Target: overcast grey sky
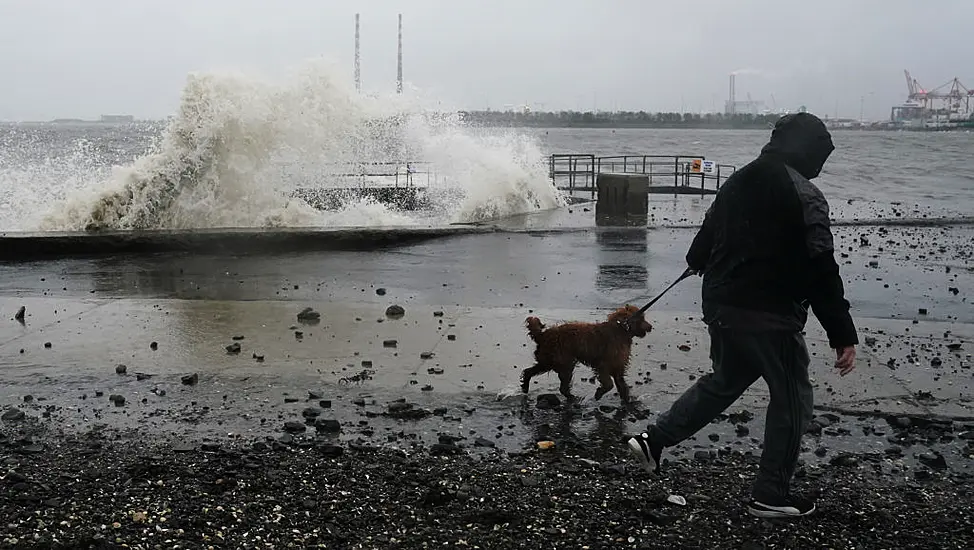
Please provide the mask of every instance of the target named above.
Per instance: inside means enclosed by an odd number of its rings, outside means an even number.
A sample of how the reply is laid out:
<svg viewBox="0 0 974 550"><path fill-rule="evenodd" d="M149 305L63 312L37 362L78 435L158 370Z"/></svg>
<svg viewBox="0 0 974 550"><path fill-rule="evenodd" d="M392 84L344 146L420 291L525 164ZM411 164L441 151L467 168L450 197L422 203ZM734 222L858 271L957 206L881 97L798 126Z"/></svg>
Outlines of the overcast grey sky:
<svg viewBox="0 0 974 550"><path fill-rule="evenodd" d="M974 16L974 0L944 0L928 5L909 0L680 0L462 0L276 0L0 0L0 120L45 120L57 117L95 117L106 112L160 118L173 113L188 71L231 67L273 71L323 54L343 64L350 79L353 65L354 12L361 12L362 78L366 90L394 90L396 71L396 14L404 13L404 80L460 108L498 108L519 103L544 109L681 111L722 110L731 71L745 69L737 78L738 99L750 96L791 109L803 104L818 114L858 117L862 96L867 118L887 118L890 106L906 99L905 68L929 89L956 77L974 87L970 31Z"/></svg>

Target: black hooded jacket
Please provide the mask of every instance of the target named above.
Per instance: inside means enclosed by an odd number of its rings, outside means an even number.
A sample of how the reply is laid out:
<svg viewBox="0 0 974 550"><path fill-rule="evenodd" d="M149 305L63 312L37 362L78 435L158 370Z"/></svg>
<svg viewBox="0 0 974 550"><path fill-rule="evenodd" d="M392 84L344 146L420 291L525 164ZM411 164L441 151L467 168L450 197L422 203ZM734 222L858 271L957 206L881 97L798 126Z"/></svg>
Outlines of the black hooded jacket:
<svg viewBox="0 0 974 550"><path fill-rule="evenodd" d="M769 142L758 157L728 178L719 191L690 247L686 259L690 268L703 272L703 305L705 322L738 328L802 330L807 320L807 308L809 304L827 333L833 348L859 344L835 258L828 204L823 194L810 180L817 177L834 148L830 135L822 121L809 113L786 115L777 122Z"/></svg>

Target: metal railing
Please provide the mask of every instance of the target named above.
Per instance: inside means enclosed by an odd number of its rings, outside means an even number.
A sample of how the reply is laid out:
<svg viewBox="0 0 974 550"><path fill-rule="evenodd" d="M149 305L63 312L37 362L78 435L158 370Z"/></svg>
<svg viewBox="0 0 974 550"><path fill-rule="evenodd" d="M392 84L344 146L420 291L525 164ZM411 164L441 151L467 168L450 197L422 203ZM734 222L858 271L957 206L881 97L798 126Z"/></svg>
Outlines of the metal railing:
<svg viewBox="0 0 974 550"><path fill-rule="evenodd" d="M382 162L364 162L335 165L339 167L336 171L326 173L328 176L352 179L359 179L361 184L375 184L374 180L370 182L364 178L389 178L392 186L397 187L405 186L409 187L425 183L426 187L436 183L437 175L431 163L426 161L384 161Z"/></svg>
<svg viewBox="0 0 974 550"><path fill-rule="evenodd" d="M594 199L597 190L596 183L597 175L601 173L628 173L648 176L650 186L665 187L667 191L672 190L674 194L692 193L697 194L707 194L716 193L722 183L736 170L736 166L725 164L715 164L712 174L694 170L694 164L708 160L702 155L681 154L677 155L626 155L598 156L590 154L552 154L549 158L549 176L556 187L571 194L578 192L590 192Z"/></svg>

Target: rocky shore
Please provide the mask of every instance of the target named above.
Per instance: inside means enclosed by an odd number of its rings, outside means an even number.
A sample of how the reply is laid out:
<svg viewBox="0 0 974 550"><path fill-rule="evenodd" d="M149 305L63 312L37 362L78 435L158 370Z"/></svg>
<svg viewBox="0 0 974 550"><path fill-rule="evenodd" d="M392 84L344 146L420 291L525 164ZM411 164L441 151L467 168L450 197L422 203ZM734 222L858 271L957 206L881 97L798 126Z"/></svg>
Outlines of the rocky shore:
<svg viewBox="0 0 974 550"><path fill-rule="evenodd" d="M923 469L923 476L890 467L895 456L845 455L820 466L804 465L796 477L796 491L818 495L819 511L814 517L786 523L748 517L743 506L758 458L750 452L725 450L667 463L660 477L636 469L622 446L557 443L550 449L530 448L511 453L493 449L472 453L474 442L445 437L438 443L405 450L343 442L319 435L297 435L228 444L190 445L103 428L80 434L63 433L29 418L4 423L0 445L4 474L0 483L0 545L11 548L417 548L448 547L495 548L932 548L971 548L974 544L974 488L969 474L944 468Z"/></svg>
<svg viewBox="0 0 974 550"><path fill-rule="evenodd" d="M592 403L595 379L579 369L574 384L586 401L570 408L555 397L556 379L540 378L523 399L517 387L519 373L532 359L522 320L531 313L549 322L595 319L627 299L640 302L678 274L691 231L563 231L540 234L488 232L381 251L268 255L157 255L7 264L0 271L0 356L4 373L0 399L0 548L666 548L974 548L971 477L974 472L974 402L971 398L974 327L967 296L974 280L968 227L839 227L836 240L863 341L856 373L842 379L830 368L833 355L815 321L807 326L817 414L805 438L795 490L818 495L818 514L786 524L751 518L743 509L760 451L767 390L759 383L697 437L670 451L661 477L638 470L623 442L709 369L708 346L693 282L676 288L649 315L657 329L638 343L629 377L640 403L635 410L621 410L615 394Z"/></svg>

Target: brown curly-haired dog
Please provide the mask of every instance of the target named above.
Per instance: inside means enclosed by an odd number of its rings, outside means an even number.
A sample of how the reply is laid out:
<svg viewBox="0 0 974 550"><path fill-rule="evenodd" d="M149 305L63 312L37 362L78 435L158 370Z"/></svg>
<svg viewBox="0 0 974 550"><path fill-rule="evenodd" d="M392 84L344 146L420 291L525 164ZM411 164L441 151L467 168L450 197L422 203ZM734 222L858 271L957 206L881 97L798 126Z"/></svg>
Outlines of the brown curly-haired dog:
<svg viewBox="0 0 974 550"><path fill-rule="evenodd" d="M598 400L615 385L624 404L630 402L629 389L624 378L630 360L632 339L636 337L643 337L652 330L652 326L642 314L630 320L628 324L623 322L638 311L638 307L627 305L609 314L606 321L598 323L572 322L546 328L537 316L528 317L525 322L529 336L538 344L535 353L536 364L524 370L521 376L522 391L527 394L532 376L551 371L557 372L560 380L560 392L568 399L574 399L571 389L573 371L576 364L581 363L591 367L596 374L600 384L593 397Z"/></svg>

